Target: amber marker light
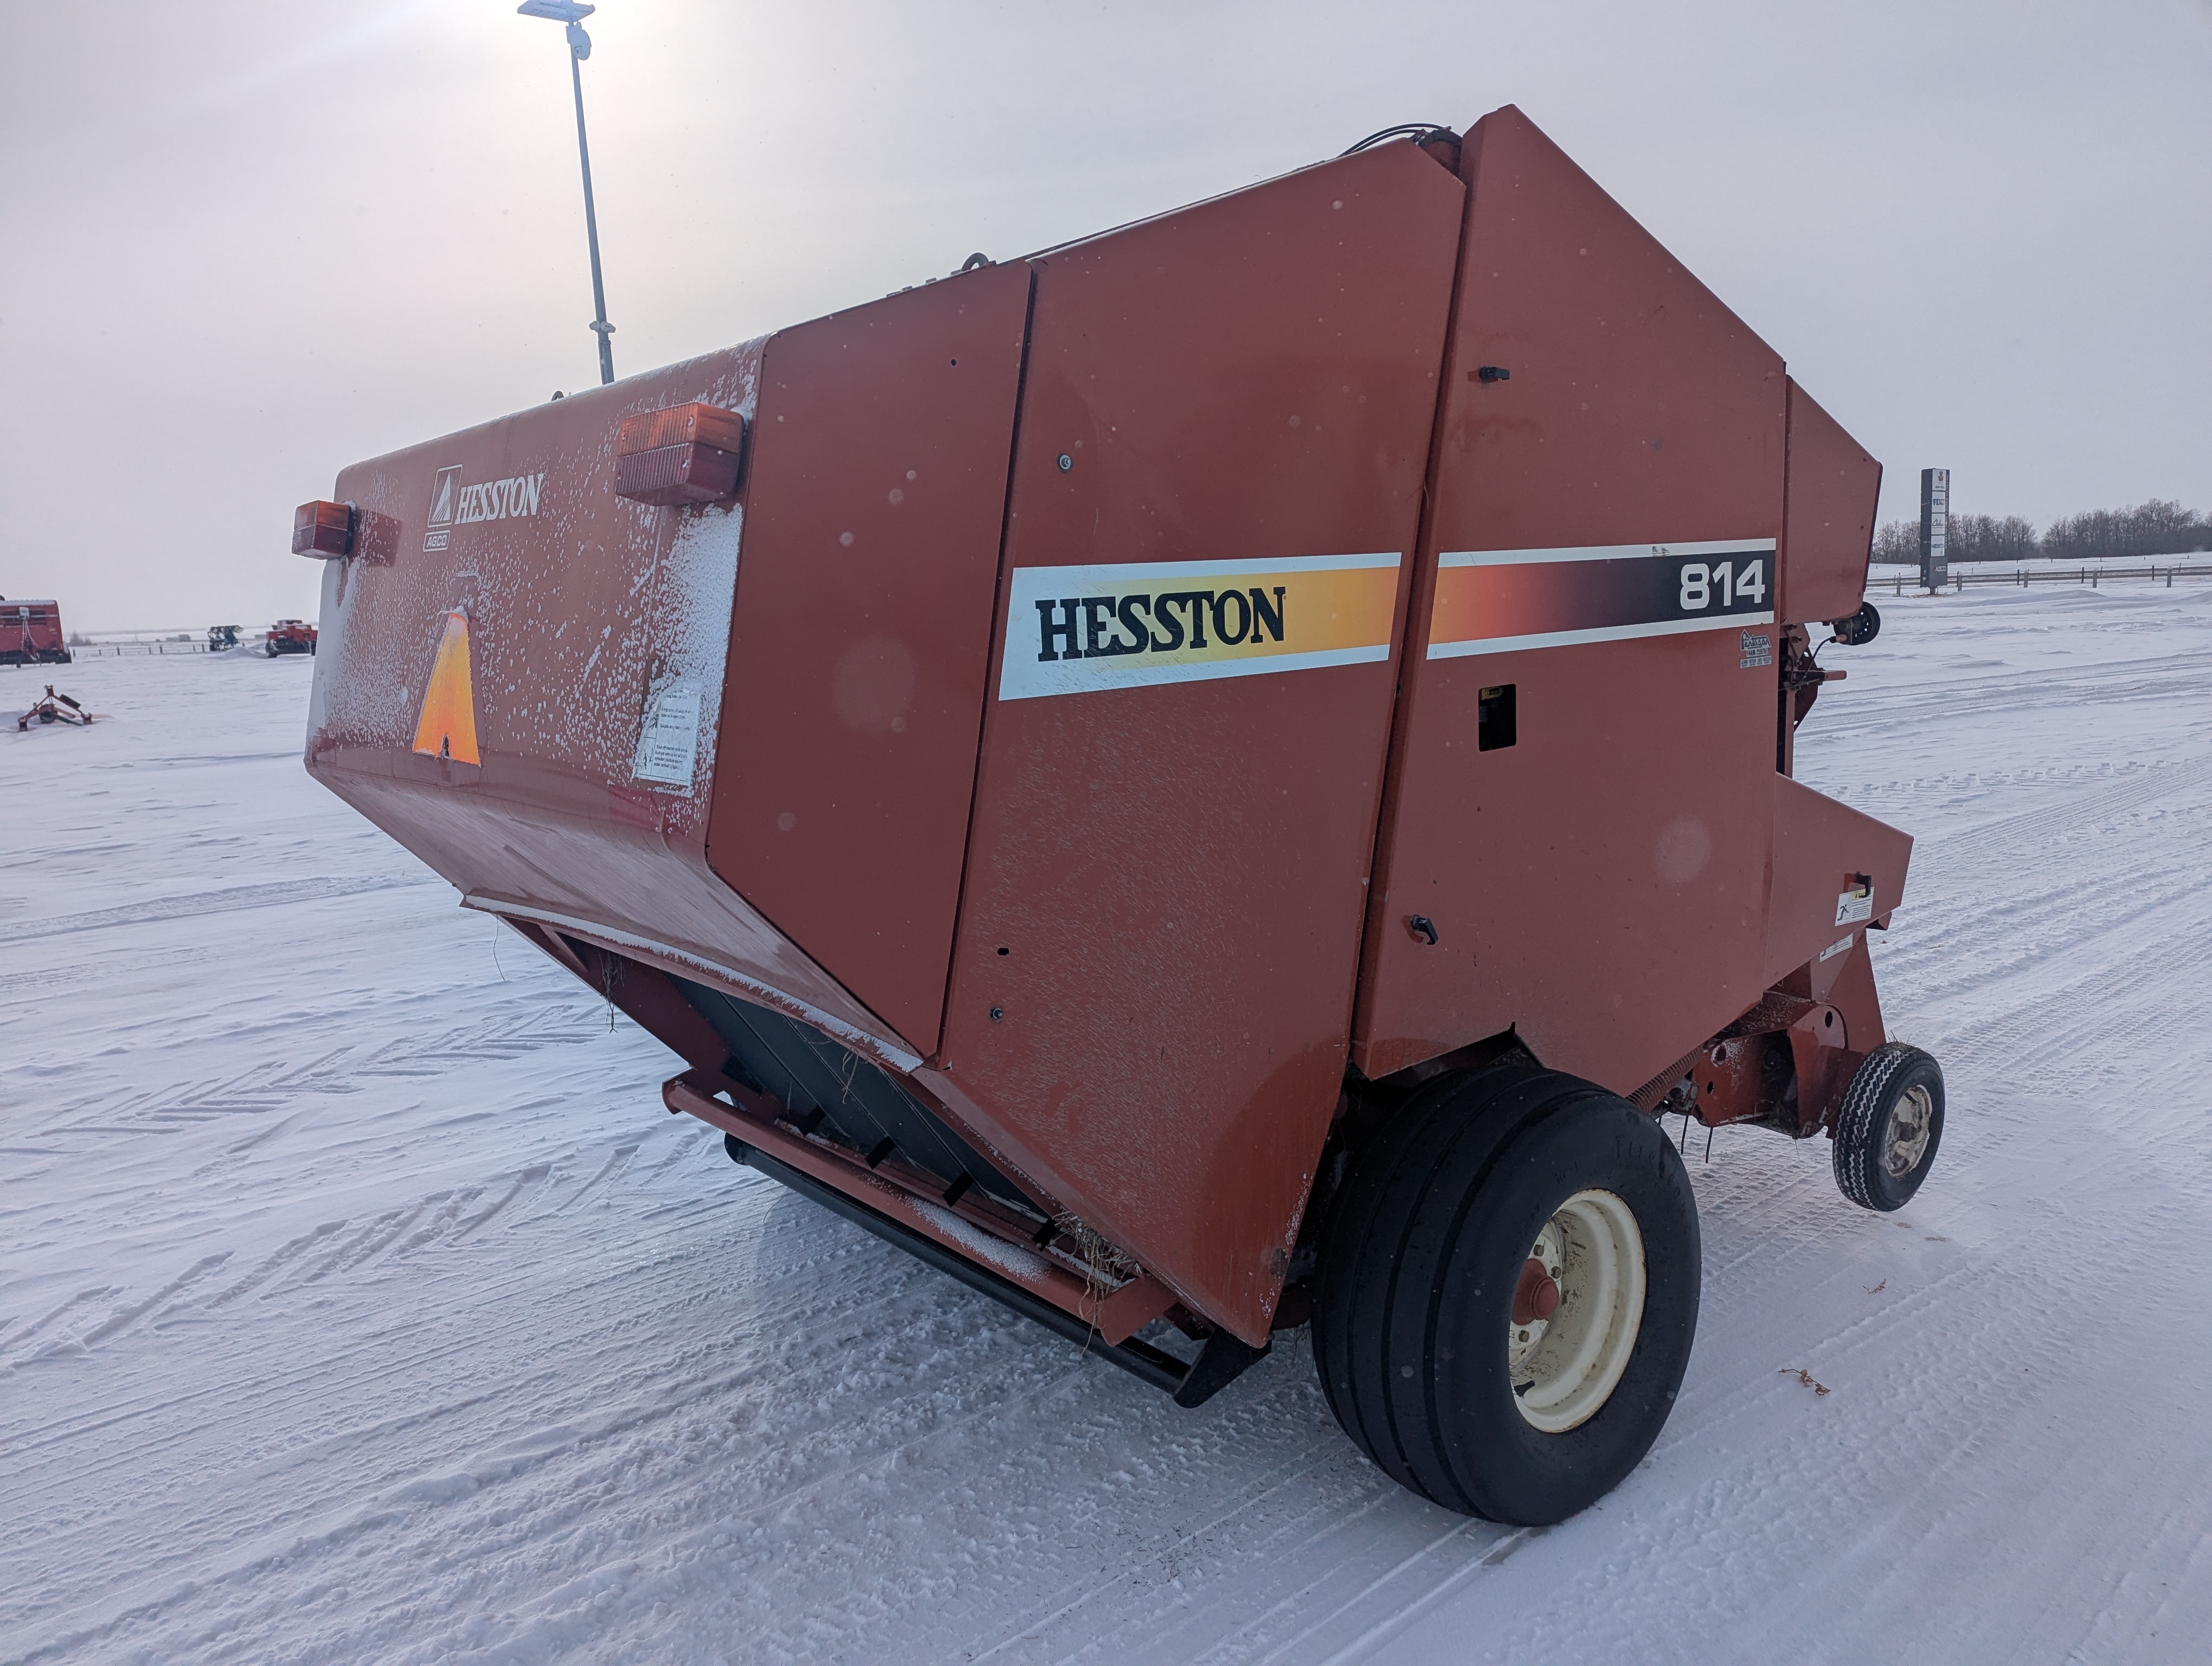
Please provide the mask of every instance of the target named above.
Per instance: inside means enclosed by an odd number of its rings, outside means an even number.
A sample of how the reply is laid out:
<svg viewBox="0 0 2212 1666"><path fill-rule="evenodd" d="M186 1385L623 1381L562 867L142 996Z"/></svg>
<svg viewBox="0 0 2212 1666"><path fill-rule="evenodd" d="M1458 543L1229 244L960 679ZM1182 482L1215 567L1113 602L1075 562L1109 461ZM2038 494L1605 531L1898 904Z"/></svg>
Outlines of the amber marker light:
<svg viewBox="0 0 2212 1666"><path fill-rule="evenodd" d="M692 403L634 415L623 420L617 431L615 489L618 496L663 507L708 503L733 493L740 471L746 423L742 415L703 403Z"/></svg>
<svg viewBox="0 0 2212 1666"><path fill-rule="evenodd" d="M302 504L295 510L292 545L293 553L325 559L346 556L353 552L356 514L352 504L320 501Z"/></svg>

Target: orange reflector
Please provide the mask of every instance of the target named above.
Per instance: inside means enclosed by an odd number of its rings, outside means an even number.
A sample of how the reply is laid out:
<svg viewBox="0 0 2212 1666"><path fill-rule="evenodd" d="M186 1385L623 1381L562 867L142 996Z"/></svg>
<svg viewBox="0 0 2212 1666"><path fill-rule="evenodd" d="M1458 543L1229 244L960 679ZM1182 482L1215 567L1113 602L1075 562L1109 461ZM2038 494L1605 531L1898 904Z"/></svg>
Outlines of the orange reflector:
<svg viewBox="0 0 2212 1666"><path fill-rule="evenodd" d="M702 403L692 403L635 415L623 420L618 429L617 456L626 456L676 444L700 443L733 453L742 451L745 423L742 415Z"/></svg>
<svg viewBox="0 0 2212 1666"><path fill-rule="evenodd" d="M635 415L621 423L617 442L616 489L618 496L663 507L710 502L733 493L740 470L745 427L742 415L699 402Z"/></svg>
<svg viewBox="0 0 2212 1666"><path fill-rule="evenodd" d="M325 558L346 556L353 550L356 513L351 504L319 501L301 505L295 511L292 544L292 553Z"/></svg>
<svg viewBox="0 0 2212 1666"><path fill-rule="evenodd" d="M480 764L475 721L468 617L457 609L447 614L423 701L413 747L413 751L474 765Z"/></svg>

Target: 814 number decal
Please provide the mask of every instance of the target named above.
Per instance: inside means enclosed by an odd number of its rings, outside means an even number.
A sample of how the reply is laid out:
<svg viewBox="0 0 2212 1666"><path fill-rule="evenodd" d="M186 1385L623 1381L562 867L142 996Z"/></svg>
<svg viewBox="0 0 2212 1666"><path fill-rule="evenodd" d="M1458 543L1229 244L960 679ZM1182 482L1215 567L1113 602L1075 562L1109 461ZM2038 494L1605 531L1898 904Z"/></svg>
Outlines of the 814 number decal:
<svg viewBox="0 0 2212 1666"><path fill-rule="evenodd" d="M1685 611L1704 611L1711 606L1717 591L1720 608L1730 609L1744 600L1763 605L1766 593L1764 557L1754 557L1736 567L1729 562L1682 563L1680 571L1679 607Z"/></svg>

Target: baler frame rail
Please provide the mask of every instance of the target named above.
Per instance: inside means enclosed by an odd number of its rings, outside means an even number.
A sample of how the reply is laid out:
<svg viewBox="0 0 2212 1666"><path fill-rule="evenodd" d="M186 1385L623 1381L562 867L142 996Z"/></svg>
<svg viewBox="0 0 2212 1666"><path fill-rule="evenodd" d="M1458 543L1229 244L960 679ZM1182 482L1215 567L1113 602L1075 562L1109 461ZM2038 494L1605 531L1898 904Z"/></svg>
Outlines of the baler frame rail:
<svg viewBox="0 0 2212 1666"><path fill-rule="evenodd" d="M1191 1409L1201 1405L1273 1348L1253 1349L1225 1331L1215 1331L1190 1363L1133 1337L1115 1346L1105 1343L1097 1329L1021 1286L990 1273L976 1262L886 1217L728 1133L724 1139L730 1158L772 1178L924 1262L1155 1388L1169 1393L1178 1406Z"/></svg>
<svg viewBox="0 0 2212 1666"><path fill-rule="evenodd" d="M1133 1332L1176 1305L1171 1292L1142 1273L1109 1291L1080 1283L1057 1262L968 1212L943 1205L912 1183L891 1164L864 1168L832 1144L808 1133L778 1099L714 1073L693 1069L663 1083L664 1104L723 1131L726 1154L833 1210L877 1236L1170 1394L1185 1408L1199 1406L1272 1350L1272 1341L1255 1349L1222 1328L1206 1336L1195 1360L1187 1362L1135 1338ZM1033 1262L1026 1283L987 1268L977 1241L988 1234L1001 1245L997 1258L1011 1268ZM898 1220L863 1192L913 1216Z"/></svg>

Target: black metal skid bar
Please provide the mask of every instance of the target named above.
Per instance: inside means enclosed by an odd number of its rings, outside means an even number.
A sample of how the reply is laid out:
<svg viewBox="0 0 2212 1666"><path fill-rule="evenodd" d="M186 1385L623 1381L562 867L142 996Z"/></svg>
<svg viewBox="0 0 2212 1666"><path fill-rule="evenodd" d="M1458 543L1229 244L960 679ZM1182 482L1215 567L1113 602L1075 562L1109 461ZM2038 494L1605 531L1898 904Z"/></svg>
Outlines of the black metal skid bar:
<svg viewBox="0 0 2212 1666"><path fill-rule="evenodd" d="M1254 1349L1224 1330L1206 1339L1197 1359L1189 1364L1134 1338L1109 1347L1092 1328L1037 1296L730 1134L725 1134L725 1149L732 1161L753 1168L928 1264L1172 1396L1184 1408L1198 1407L1270 1350Z"/></svg>

